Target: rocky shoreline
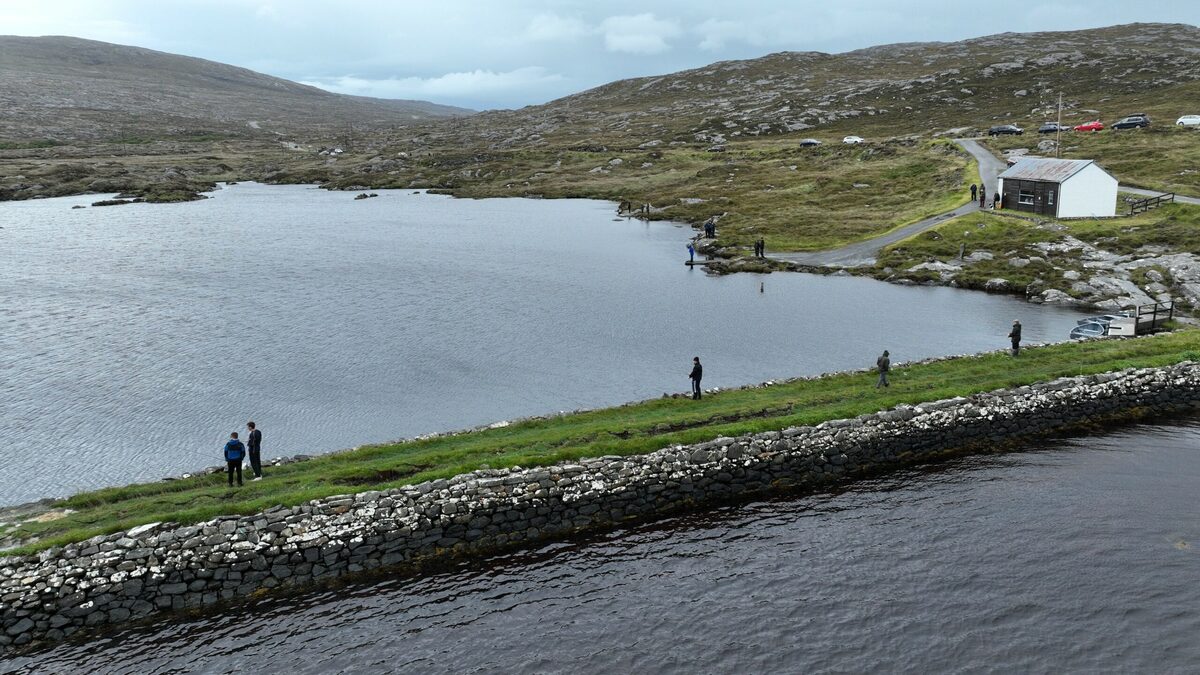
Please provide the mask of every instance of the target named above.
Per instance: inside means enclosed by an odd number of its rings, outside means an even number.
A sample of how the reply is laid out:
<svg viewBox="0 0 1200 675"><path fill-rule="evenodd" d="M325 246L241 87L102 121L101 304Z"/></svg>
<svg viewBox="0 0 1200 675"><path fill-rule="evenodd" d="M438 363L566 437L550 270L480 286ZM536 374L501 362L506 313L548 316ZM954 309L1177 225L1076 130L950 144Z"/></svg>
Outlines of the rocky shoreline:
<svg viewBox="0 0 1200 675"><path fill-rule="evenodd" d="M0 650L12 650L170 612L210 607L280 588L302 588L368 572L486 554L636 519L650 519L681 510L787 489L808 489L952 453L1001 450L1016 439L1138 416L1174 412L1200 403L1200 363L1187 362L1177 365L1070 378L972 396L899 407L856 418L659 450L645 455L603 457L547 467L485 470L396 489L330 497L293 507L275 507L254 515L223 517L195 525L155 523L26 556L0 559Z"/></svg>

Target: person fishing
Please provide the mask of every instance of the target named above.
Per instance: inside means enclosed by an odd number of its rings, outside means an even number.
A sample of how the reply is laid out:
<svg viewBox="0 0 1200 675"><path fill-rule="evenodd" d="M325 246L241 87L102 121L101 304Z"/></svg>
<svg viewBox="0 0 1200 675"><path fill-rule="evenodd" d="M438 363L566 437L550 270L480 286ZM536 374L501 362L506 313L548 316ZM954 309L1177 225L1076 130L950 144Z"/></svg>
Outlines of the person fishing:
<svg viewBox="0 0 1200 675"><path fill-rule="evenodd" d="M882 354L877 360L878 381L877 379L876 389L883 387L889 387L888 374L890 371L890 359L888 350L884 350Z"/></svg>

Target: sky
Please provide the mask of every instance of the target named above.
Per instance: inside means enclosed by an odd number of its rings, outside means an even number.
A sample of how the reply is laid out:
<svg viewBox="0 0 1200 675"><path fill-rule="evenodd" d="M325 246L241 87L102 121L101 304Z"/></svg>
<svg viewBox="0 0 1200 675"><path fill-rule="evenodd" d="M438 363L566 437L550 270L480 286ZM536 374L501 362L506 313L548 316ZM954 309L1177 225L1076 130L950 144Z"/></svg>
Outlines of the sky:
<svg viewBox="0 0 1200 675"><path fill-rule="evenodd" d="M1007 3L943 0L421 0L0 0L0 35L67 35L137 46L224 62L346 94L425 100L477 109L513 108L540 103L619 79L675 72L723 60L751 58L782 50L840 52L881 44L918 41L953 41L1007 31L1070 30L1133 22L1200 23L1200 1L1059 0Z"/></svg>

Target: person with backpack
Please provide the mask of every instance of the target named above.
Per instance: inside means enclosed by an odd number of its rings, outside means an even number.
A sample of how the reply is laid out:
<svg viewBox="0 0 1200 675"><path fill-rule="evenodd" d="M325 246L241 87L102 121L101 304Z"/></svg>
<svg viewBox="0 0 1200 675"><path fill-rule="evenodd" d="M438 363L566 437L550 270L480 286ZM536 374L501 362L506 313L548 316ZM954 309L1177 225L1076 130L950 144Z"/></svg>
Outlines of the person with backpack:
<svg viewBox="0 0 1200 675"><path fill-rule="evenodd" d="M233 487L234 474L236 470L237 482L239 487L243 485L242 474L242 463L245 456L245 446L238 438L238 432L233 432L224 447L224 456L226 461L229 487Z"/></svg>
<svg viewBox="0 0 1200 675"><path fill-rule="evenodd" d="M970 187L971 200L974 201L977 199L978 187L974 182Z"/></svg>

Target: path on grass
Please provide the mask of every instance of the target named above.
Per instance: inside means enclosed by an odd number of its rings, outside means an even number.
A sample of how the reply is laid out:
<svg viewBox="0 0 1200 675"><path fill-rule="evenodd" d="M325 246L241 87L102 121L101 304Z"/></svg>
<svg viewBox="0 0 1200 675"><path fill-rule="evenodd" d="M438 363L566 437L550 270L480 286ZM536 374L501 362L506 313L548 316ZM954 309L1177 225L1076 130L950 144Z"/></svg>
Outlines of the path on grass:
<svg viewBox="0 0 1200 675"><path fill-rule="evenodd" d="M972 202L949 211L896 229L874 238L858 242L833 250L810 252L776 253L768 254L770 258L811 266L855 267L873 264L879 251L883 248L943 223L948 220L980 210L977 202ZM983 184L991 191L997 183L997 177L1006 167L1005 163L972 139L954 139L957 143L977 160Z"/></svg>

